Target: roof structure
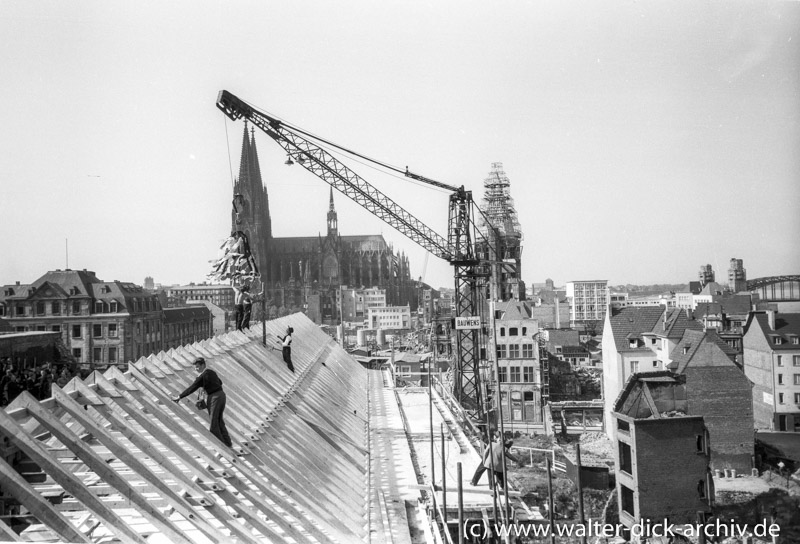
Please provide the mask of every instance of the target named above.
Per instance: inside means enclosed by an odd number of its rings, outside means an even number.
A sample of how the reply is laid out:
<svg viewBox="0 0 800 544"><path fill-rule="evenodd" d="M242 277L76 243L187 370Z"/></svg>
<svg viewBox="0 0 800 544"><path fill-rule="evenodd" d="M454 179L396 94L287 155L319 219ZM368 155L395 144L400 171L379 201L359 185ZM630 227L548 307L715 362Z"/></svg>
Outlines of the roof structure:
<svg viewBox="0 0 800 544"><path fill-rule="evenodd" d="M737 351L728 344L713 330L687 330L681 340L671 352L669 368L678 374L683 373L688 365L693 363L698 366L718 366L736 362ZM719 348L712 351L705 351L703 358L696 357L704 345Z"/></svg>
<svg viewBox="0 0 800 544"><path fill-rule="evenodd" d="M649 350L642 344L642 334L651 332L661 319L664 309L661 305L654 307L624 307L617 313L609 317L617 352ZM638 340L636 347L631 347L631 340Z"/></svg>
<svg viewBox="0 0 800 544"><path fill-rule="evenodd" d="M466 485L481 458L458 423L465 417L453 400L422 388L395 388L388 364L381 370L366 370L302 313L265 323L270 339L291 325L294 329L292 355L296 373L289 372L278 351L263 345L259 328L225 334L132 362L125 371L115 366L52 388L52 398L41 401L24 392L0 413L0 480L6 508L19 508L18 514L0 519L0 541L167 543L287 543L420 542L431 529L422 500L435 481L438 510L446 501L449 519L456 517L457 463L465 464L462 479L464 507L474 519L492 508L492 495L485 485L473 487ZM224 417L234 447L228 448L209 433L209 413L196 409L193 398L177 403L171 401L197 377L191 362L200 355L221 378L228 399Z"/></svg>
<svg viewBox="0 0 800 544"><path fill-rule="evenodd" d="M351 542L363 540L370 529L366 372L301 313L268 323L271 334L277 334L290 324L295 328L294 359L297 374L290 373L276 352L262 346L259 337L236 332L138 360L125 373L114 367L70 382L62 389L54 385L52 399L40 402L25 392L0 413L0 433L3 437L0 470L5 494L14 497L28 515L27 538L76 542ZM191 362L199 355L221 376L228 399L225 419L235 447L228 449L208 432L208 414L187 401L177 404L170 400L195 380ZM19 540L19 536L8 524L0 522L0 540Z"/></svg>
<svg viewBox="0 0 800 544"><path fill-rule="evenodd" d="M689 318L684 309L673 309L665 312L662 309L662 319L656 323L650 332L661 337L680 339L687 329L697 330L702 328L701 324Z"/></svg>
<svg viewBox="0 0 800 544"><path fill-rule="evenodd" d="M618 414L630 417L634 419L659 419L673 417L686 417L688 406L685 388L685 377L666 371L639 373L631 375L615 401L613 411Z"/></svg>
<svg viewBox="0 0 800 544"><path fill-rule="evenodd" d="M748 325L748 330L756 324L763 335L771 344L773 349L777 351L796 351L798 347L797 339L800 338L800 313L776 313L774 317L775 326L773 330L770 326L770 319L767 313L753 313L751 322ZM775 338L781 338L781 343L776 345Z"/></svg>

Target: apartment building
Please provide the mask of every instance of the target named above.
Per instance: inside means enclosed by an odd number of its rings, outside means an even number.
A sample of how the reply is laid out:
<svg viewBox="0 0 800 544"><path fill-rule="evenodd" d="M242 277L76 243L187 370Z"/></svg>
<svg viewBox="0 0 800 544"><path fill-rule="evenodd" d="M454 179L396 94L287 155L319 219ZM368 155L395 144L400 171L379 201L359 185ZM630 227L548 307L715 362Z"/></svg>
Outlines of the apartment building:
<svg viewBox="0 0 800 544"><path fill-rule="evenodd" d="M609 302L608 280L590 280L588 281L571 281L566 283L566 295L570 305L570 326L574 327L588 321L600 322L604 320Z"/></svg>

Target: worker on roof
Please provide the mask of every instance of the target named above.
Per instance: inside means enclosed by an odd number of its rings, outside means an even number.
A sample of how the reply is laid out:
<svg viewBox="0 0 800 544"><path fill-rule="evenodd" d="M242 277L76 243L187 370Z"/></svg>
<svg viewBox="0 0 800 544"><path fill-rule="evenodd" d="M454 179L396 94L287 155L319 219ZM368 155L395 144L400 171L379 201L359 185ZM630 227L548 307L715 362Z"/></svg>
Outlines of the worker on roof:
<svg viewBox="0 0 800 544"><path fill-rule="evenodd" d="M513 444L513 440L508 440L503 443L499 441L491 443L491 450L490 454L486 456L484 463L484 467L494 471L494 478L501 489L504 487L504 476L503 456L515 461L519 466L521 462L517 457L511 454L509 450Z"/></svg>
<svg viewBox="0 0 800 544"><path fill-rule="evenodd" d="M228 447L232 447L232 442L224 422L223 415L226 404L226 395L223 390L221 380L216 372L206 367L206 363L204 357L198 357L193 363L195 371L199 373L195 381L177 397L171 399L176 403L202 387L207 395L207 409L210 416L210 432Z"/></svg>
<svg viewBox="0 0 800 544"><path fill-rule="evenodd" d="M475 471L471 481L471 486L477 486L481 477L486 470L487 472L487 467L484 466L485 461L487 460L490 449L489 444L486 444L486 436L483 436L483 449L481 461ZM500 441L500 433L496 431L493 433L494 441Z"/></svg>
<svg viewBox="0 0 800 544"><path fill-rule="evenodd" d="M232 285L235 292L235 316L236 330L242 331L243 327L245 309L244 305L246 296L249 290L249 286L245 285L239 287Z"/></svg>
<svg viewBox="0 0 800 544"><path fill-rule="evenodd" d="M287 365L290 371L294 373L295 372L292 361L291 356L291 348L293 328L290 325L287 329L286 335L282 337L279 334L278 337L282 343L282 353L284 361Z"/></svg>

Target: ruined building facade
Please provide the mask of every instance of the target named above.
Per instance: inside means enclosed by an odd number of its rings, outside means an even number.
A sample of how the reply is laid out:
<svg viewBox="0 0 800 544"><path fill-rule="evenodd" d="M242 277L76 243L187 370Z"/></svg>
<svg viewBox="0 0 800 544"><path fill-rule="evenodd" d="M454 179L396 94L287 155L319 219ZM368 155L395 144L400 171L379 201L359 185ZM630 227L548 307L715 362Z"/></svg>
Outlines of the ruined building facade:
<svg viewBox="0 0 800 544"><path fill-rule="evenodd" d="M416 287L410 276L409 260L404 253L396 253L380 234L344 236L339 233L337 216L331 188L325 235L298 237L273 237L268 192L262 180L254 135L245 125L239 174L234 186L234 191L238 212L232 212L232 230L246 233L264 283L268 306L297 311L305 310L308 316L317 323L335 324L340 321L341 288L360 289L374 287L385 289L388 306L410 306L415 311L417 303Z"/></svg>

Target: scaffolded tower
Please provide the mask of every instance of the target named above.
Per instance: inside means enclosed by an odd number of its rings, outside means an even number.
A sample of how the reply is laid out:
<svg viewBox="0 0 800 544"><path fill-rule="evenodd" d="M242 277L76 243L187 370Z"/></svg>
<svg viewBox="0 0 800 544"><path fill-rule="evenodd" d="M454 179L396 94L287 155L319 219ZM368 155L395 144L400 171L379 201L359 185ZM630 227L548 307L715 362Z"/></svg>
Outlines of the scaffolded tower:
<svg viewBox="0 0 800 544"><path fill-rule="evenodd" d="M494 263L494 292L488 293L489 297L498 300L525 300L525 287L521 279L521 253L523 237L515 208L513 199L510 194L510 181L505 173L501 162L493 162L491 171L484 180L484 194L481 204L482 213L478 226L485 239L477 244L479 254L487 260Z"/></svg>

